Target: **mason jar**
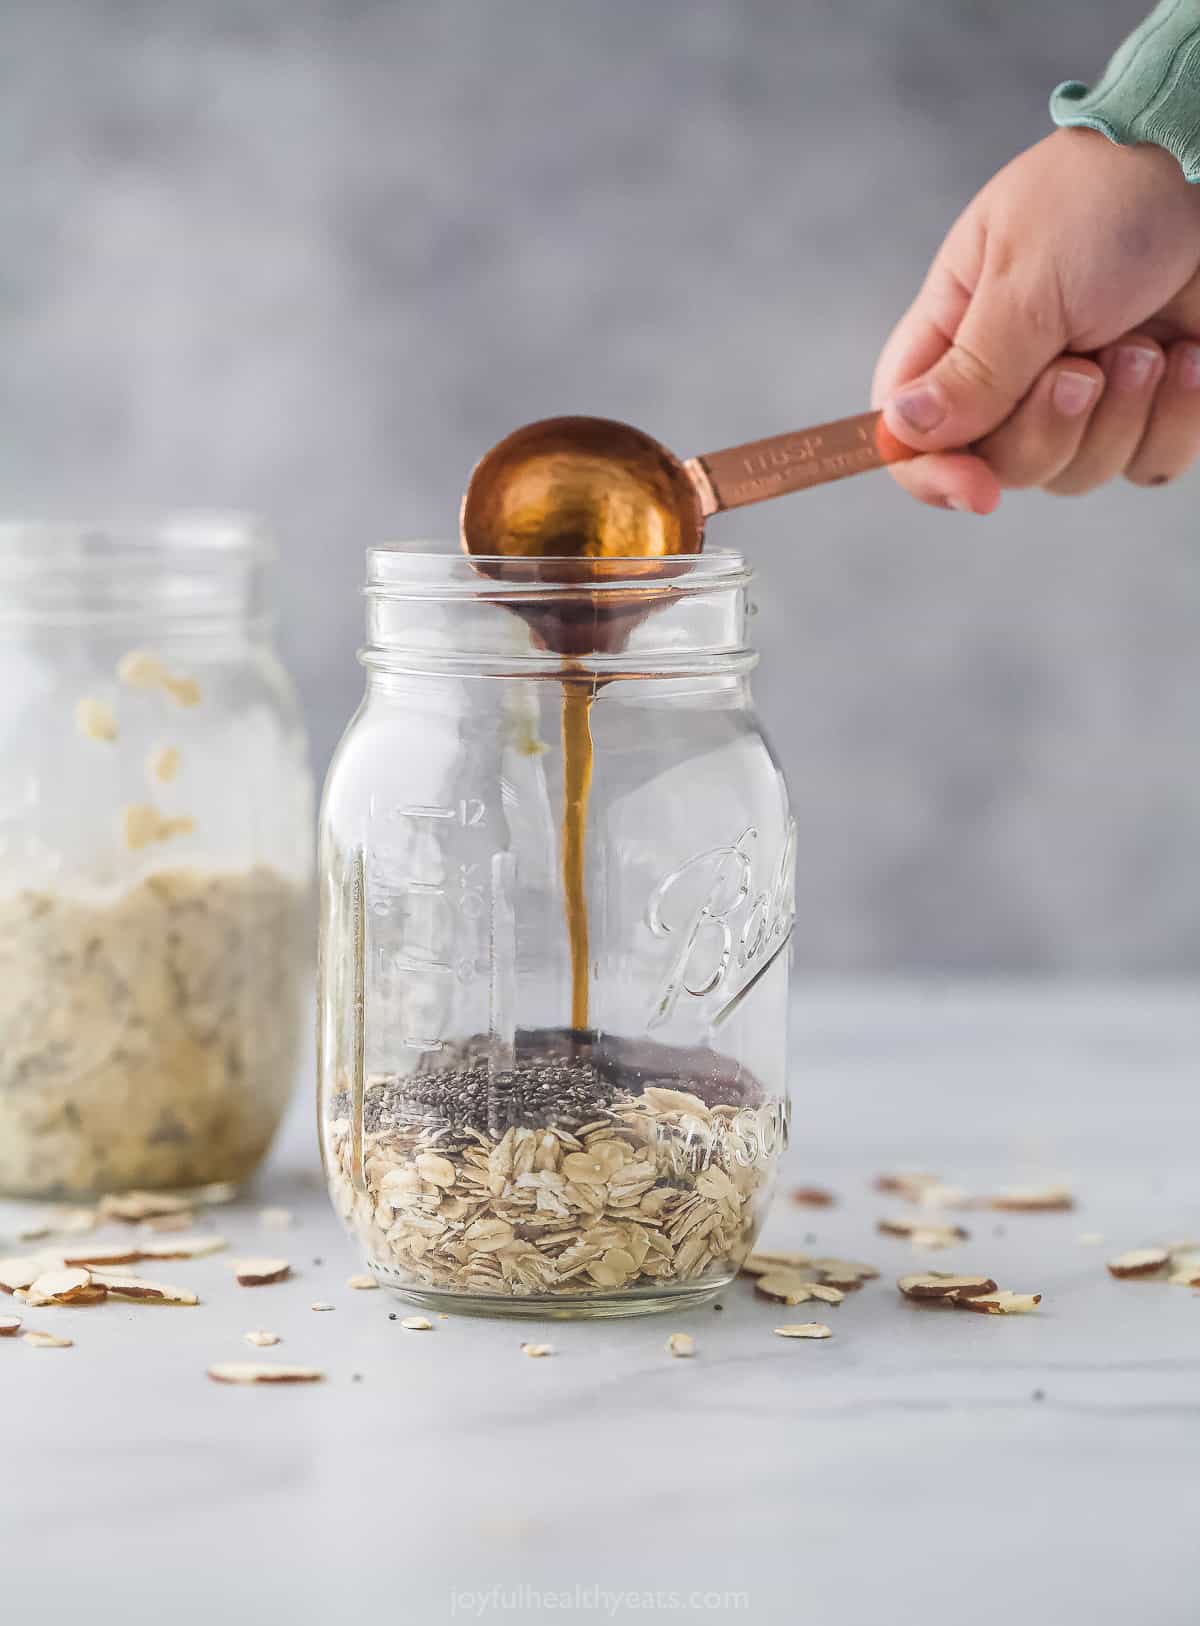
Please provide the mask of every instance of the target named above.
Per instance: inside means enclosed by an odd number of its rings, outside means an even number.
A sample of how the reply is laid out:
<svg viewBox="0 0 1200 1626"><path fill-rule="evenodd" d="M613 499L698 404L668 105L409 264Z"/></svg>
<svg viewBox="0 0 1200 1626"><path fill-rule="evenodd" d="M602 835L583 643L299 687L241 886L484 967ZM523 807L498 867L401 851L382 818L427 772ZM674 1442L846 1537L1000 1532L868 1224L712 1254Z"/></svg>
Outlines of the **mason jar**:
<svg viewBox="0 0 1200 1626"><path fill-rule="evenodd" d="M751 706L746 563L730 552L666 561L484 560L407 545L368 553L366 692L329 769L320 824L319 1088L322 1142L330 1193L378 1280L423 1305L483 1314L622 1315L702 1301L731 1280L760 1230L787 1130L786 1017L795 848L786 784Z"/></svg>
<svg viewBox="0 0 1200 1626"><path fill-rule="evenodd" d="M304 731L292 687L273 646L263 578L271 551L257 529L241 520L190 518L146 529L2 525L0 537L0 1191L9 1195L70 1197L128 1188L174 1188L247 1178L267 1150L292 1087L310 986L311 788Z"/></svg>

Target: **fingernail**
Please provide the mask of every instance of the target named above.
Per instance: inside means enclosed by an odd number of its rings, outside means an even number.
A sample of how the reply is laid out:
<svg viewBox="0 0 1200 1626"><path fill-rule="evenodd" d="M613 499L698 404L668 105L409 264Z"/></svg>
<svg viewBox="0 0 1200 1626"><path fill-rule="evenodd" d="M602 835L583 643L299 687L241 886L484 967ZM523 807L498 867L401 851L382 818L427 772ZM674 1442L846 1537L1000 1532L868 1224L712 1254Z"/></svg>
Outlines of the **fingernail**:
<svg viewBox="0 0 1200 1626"><path fill-rule="evenodd" d="M1111 376L1116 387L1124 392L1131 393L1141 389L1148 383L1157 361L1157 353L1138 345L1122 345L1117 348L1114 357Z"/></svg>
<svg viewBox="0 0 1200 1626"><path fill-rule="evenodd" d="M970 504L956 497L946 497L944 500L944 507L950 510L958 512L974 512Z"/></svg>
<svg viewBox="0 0 1200 1626"><path fill-rule="evenodd" d="M1094 376L1078 372L1062 371L1056 377L1052 392L1053 405L1058 412L1067 417L1078 416L1089 408L1098 394L1098 383Z"/></svg>
<svg viewBox="0 0 1200 1626"><path fill-rule="evenodd" d="M1181 346L1178 364L1178 378L1181 387L1185 389L1200 389L1200 345L1188 343Z"/></svg>
<svg viewBox="0 0 1200 1626"><path fill-rule="evenodd" d="M889 403L909 428L921 433L926 433L936 428L946 416L946 405L941 393L934 385L922 384L900 392Z"/></svg>

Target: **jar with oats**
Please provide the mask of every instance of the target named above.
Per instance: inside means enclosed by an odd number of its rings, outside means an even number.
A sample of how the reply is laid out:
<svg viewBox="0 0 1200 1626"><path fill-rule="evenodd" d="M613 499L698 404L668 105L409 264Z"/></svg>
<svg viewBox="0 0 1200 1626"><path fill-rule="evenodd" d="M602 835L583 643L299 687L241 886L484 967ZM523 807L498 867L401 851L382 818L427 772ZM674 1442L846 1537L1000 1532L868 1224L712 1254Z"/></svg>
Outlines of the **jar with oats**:
<svg viewBox="0 0 1200 1626"><path fill-rule="evenodd" d="M271 551L256 528L240 520L195 517L141 529L9 524L0 530L0 1193L65 1198L127 1188L175 1188L248 1177L271 1141L292 1086L310 982L311 789L304 731L290 682L274 650L263 579Z"/></svg>
<svg viewBox="0 0 1200 1626"><path fill-rule="evenodd" d="M319 1089L322 1145L331 1195L379 1281L426 1307L508 1315L602 1316L640 1313L703 1301L730 1281L761 1227L787 1131L786 1024L795 845L786 786L752 709L746 621L750 574L740 556L716 552L678 560L468 559L456 551L386 546L368 554L366 693L329 770L320 825Z"/></svg>

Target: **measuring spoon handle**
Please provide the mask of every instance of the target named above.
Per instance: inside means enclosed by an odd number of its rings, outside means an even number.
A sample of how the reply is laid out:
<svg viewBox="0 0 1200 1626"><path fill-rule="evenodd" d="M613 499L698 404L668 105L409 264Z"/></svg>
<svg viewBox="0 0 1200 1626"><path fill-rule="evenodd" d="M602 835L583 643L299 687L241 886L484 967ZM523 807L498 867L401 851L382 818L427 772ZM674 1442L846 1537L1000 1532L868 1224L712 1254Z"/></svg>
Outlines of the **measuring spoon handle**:
<svg viewBox="0 0 1200 1626"><path fill-rule="evenodd" d="M919 454L895 438L882 422L882 413L874 411L688 459L683 466L697 488L705 516L754 503L913 458Z"/></svg>

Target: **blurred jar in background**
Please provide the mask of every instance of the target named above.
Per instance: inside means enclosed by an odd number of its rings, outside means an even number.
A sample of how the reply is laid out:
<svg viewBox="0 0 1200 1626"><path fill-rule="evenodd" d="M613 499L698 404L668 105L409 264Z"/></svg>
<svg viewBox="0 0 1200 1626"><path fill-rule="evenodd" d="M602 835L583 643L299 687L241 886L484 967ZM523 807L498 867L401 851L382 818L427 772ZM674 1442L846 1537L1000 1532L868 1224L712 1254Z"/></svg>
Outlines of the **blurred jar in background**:
<svg viewBox="0 0 1200 1626"><path fill-rule="evenodd" d="M292 1086L310 985L311 785L304 730L291 684L273 648L263 577L272 550L246 521L196 517L142 530L0 525L0 1193L61 1198L132 1187L179 1187L248 1177L270 1144Z"/></svg>

